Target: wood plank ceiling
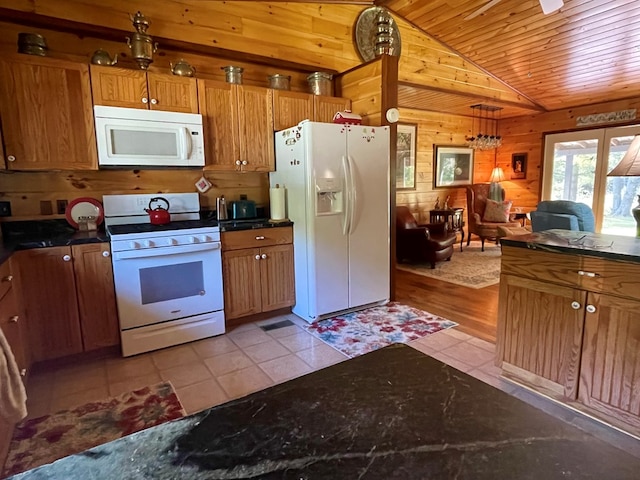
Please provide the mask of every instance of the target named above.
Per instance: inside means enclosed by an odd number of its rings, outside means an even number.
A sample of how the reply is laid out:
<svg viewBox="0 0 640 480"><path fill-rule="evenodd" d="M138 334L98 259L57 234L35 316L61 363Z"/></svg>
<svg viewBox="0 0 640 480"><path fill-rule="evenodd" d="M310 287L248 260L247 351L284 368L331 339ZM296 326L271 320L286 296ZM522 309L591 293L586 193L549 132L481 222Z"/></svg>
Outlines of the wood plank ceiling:
<svg viewBox="0 0 640 480"><path fill-rule="evenodd" d="M640 3L636 0L565 0L562 9L547 15L543 14L538 0L383 0L376 3L387 8L446 45L546 110L554 110L632 97L640 96ZM493 4L481 14L476 12L489 3ZM509 111L507 116L514 116L519 112Z"/></svg>

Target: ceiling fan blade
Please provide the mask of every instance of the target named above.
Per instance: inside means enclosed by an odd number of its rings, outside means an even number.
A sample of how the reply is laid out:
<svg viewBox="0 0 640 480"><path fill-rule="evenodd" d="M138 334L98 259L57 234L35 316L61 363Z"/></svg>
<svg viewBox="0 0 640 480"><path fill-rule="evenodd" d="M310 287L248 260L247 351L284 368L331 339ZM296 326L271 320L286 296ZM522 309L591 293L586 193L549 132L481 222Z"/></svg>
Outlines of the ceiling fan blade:
<svg viewBox="0 0 640 480"><path fill-rule="evenodd" d="M550 14L564 6L564 2L561 0L539 0L544 14Z"/></svg>
<svg viewBox="0 0 640 480"><path fill-rule="evenodd" d="M492 0L486 4L470 14L466 17L465 16L464 20L470 20L480 15L492 7L498 4L502 0Z"/></svg>

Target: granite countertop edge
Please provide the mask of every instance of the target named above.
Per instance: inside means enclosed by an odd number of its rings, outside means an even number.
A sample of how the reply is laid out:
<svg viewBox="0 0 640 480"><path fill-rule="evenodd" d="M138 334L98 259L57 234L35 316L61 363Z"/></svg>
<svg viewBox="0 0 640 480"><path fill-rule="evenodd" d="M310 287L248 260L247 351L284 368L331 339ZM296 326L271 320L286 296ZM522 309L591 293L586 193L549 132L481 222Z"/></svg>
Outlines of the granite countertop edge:
<svg viewBox="0 0 640 480"><path fill-rule="evenodd" d="M500 241L502 245L564 254L589 256L636 263L640 263L640 238L596 233L555 229L538 232L532 232L528 234L504 237Z"/></svg>

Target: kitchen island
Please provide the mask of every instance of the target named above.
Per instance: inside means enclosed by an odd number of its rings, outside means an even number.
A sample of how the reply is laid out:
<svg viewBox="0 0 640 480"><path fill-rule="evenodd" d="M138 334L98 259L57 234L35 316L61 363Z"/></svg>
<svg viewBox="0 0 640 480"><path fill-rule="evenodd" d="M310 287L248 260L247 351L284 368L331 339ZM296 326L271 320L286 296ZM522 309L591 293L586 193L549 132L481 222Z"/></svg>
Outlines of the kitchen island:
<svg viewBox="0 0 640 480"><path fill-rule="evenodd" d="M640 253L640 240L636 238L563 230L549 230L501 239L502 254L497 343L497 364L502 367L504 376L640 438Z"/></svg>
<svg viewBox="0 0 640 480"><path fill-rule="evenodd" d="M395 344L182 419L140 432L16 476L21 479L84 479L88 478L171 479L253 478L272 479L497 479L553 479L558 478L635 479L640 468L640 460L503 392L403 344Z"/></svg>

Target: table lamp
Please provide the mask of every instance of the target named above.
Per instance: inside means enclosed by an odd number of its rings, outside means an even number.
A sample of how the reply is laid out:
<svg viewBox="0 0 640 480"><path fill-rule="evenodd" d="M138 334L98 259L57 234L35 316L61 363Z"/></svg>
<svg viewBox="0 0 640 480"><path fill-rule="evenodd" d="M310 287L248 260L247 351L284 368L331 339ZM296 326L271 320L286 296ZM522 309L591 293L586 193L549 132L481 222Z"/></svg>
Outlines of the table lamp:
<svg viewBox="0 0 640 480"><path fill-rule="evenodd" d="M618 165L609 172L606 176L640 176L640 135L636 135L630 145L627 151ZM638 205L632 208L631 212L636 222L636 237L640 238L640 195L638 195Z"/></svg>
<svg viewBox="0 0 640 480"><path fill-rule="evenodd" d="M499 183L505 180L505 176L503 171L501 167L496 166L491 173L490 179L489 198L496 201L500 202L503 200L502 195L502 191Z"/></svg>

